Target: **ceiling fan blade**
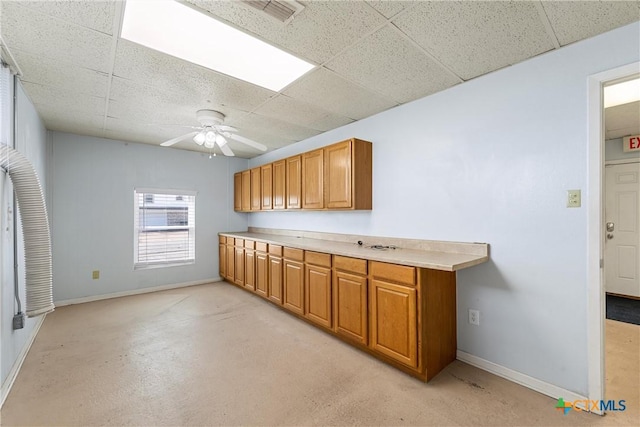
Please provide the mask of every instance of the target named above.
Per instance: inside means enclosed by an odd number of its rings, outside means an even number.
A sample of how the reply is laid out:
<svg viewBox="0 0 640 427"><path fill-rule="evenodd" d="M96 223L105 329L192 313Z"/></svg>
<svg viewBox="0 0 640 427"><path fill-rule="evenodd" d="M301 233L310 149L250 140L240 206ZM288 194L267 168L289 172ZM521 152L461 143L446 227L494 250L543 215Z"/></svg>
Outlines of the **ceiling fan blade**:
<svg viewBox="0 0 640 427"><path fill-rule="evenodd" d="M195 132L190 132L181 136L168 140L160 144L162 146L166 147L171 146L177 143L187 139L191 138L200 132L196 131L193 131Z"/></svg>
<svg viewBox="0 0 640 427"><path fill-rule="evenodd" d="M226 137L242 143L257 149L261 151L266 151L267 147L264 145L242 136L238 135L231 134L227 132L223 135Z"/></svg>
<svg viewBox="0 0 640 427"><path fill-rule="evenodd" d="M223 132L238 132L238 129L232 126L224 125L219 125L215 126L218 131Z"/></svg>
<svg viewBox="0 0 640 427"><path fill-rule="evenodd" d="M235 155L231 149L229 148L228 144L226 144L222 145L218 144L222 152L225 156L235 156Z"/></svg>

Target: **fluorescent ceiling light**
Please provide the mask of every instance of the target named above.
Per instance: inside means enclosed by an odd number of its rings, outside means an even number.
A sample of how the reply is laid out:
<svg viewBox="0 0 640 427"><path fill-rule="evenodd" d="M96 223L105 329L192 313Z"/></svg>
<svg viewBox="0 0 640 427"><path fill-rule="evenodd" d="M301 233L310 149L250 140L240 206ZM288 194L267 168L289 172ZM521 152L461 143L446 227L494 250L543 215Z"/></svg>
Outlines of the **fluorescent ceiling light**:
<svg viewBox="0 0 640 427"><path fill-rule="evenodd" d="M175 1L163 0L126 0L121 37L150 48L263 87L277 92L312 69L313 65L217 20L188 6Z"/></svg>
<svg viewBox="0 0 640 427"><path fill-rule="evenodd" d="M640 78L632 80L612 85L604 87L604 107L606 108L638 101L640 100Z"/></svg>

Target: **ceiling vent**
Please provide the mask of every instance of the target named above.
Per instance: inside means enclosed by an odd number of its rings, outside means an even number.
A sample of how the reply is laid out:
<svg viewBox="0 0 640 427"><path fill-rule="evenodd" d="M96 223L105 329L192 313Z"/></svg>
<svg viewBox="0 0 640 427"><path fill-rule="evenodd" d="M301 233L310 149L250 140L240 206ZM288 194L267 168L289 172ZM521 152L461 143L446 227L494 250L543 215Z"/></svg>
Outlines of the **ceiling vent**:
<svg viewBox="0 0 640 427"><path fill-rule="evenodd" d="M283 23L288 24L293 18L296 15L304 9L304 5L292 0L243 0L242 3L262 11L269 16Z"/></svg>

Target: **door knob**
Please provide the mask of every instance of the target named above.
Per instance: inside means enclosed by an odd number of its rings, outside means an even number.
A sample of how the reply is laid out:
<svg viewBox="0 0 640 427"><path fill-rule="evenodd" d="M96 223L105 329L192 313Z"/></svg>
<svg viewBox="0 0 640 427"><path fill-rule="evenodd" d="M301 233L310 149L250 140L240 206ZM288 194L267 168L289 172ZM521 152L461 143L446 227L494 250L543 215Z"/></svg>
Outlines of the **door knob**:
<svg viewBox="0 0 640 427"><path fill-rule="evenodd" d="M606 238L610 240L613 239L614 235L612 233L608 233L606 236Z"/></svg>
<svg viewBox="0 0 640 427"><path fill-rule="evenodd" d="M613 232L614 230L614 223L612 222L607 222L606 225L606 231L609 232Z"/></svg>

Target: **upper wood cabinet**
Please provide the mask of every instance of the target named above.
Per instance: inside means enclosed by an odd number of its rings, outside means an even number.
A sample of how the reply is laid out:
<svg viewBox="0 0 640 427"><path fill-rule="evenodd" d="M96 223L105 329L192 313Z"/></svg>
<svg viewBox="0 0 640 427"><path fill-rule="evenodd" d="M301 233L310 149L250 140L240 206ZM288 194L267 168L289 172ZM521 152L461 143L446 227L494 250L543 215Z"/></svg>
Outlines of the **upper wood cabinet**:
<svg viewBox="0 0 640 427"><path fill-rule="evenodd" d="M356 139L352 139L324 148L324 169L325 205L326 209L372 209L372 148L371 143Z"/></svg>
<svg viewBox="0 0 640 427"><path fill-rule="evenodd" d="M251 205L251 170L246 170L241 173L241 211L250 211Z"/></svg>
<svg viewBox="0 0 640 427"><path fill-rule="evenodd" d="M286 161L285 159L272 163L272 209L285 209L286 207L285 199L286 181Z"/></svg>
<svg viewBox="0 0 640 427"><path fill-rule="evenodd" d="M272 172L273 168L271 163L266 165L264 165L260 168L261 172L261 210L268 210L273 208L272 194L273 190L272 183Z"/></svg>
<svg viewBox="0 0 640 427"><path fill-rule="evenodd" d="M302 209L320 209L324 208L324 150L320 149L302 154L302 194L303 198Z"/></svg>
<svg viewBox="0 0 640 427"><path fill-rule="evenodd" d="M234 173L234 211L242 211L242 172Z"/></svg>
<svg viewBox="0 0 640 427"><path fill-rule="evenodd" d="M372 143L353 138L341 142L242 172L240 177L234 175L234 209L242 212L278 209L342 210L372 210Z"/></svg>
<svg viewBox="0 0 640 427"><path fill-rule="evenodd" d="M250 170L250 183L251 187L250 194L250 210L252 211L261 210L261 167L257 167Z"/></svg>
<svg viewBox="0 0 640 427"><path fill-rule="evenodd" d="M286 159L286 183L285 200L287 209L298 209L302 208L302 158L299 156L293 156Z"/></svg>

